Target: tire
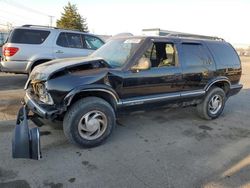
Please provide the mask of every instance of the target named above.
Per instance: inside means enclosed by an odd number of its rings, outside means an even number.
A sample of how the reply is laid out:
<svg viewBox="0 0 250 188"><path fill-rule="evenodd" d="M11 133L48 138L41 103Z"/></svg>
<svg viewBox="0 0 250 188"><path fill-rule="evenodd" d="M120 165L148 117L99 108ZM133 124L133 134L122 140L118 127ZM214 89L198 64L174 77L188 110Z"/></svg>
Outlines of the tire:
<svg viewBox="0 0 250 188"><path fill-rule="evenodd" d="M116 119L114 110L110 104L104 100L100 98L94 97L88 97L79 100L71 106L67 113L65 114L63 122L63 127L64 133L69 142L77 145L84 148L94 147L99 145L105 141L109 137L112 132L113 128L115 125Z"/></svg>
<svg viewBox="0 0 250 188"><path fill-rule="evenodd" d="M226 100L226 96L224 90L218 87L212 87L208 92L202 102L203 103L198 104L197 107L198 115L202 118L208 120L214 119L219 117L223 111L225 104ZM214 104L213 102L214 100ZM217 105L217 109L216 107Z"/></svg>

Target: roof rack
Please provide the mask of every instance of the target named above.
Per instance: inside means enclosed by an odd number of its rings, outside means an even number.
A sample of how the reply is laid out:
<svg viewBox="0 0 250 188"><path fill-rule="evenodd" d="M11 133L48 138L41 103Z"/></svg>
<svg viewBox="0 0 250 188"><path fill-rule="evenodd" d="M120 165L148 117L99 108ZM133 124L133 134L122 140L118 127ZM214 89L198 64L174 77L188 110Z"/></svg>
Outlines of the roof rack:
<svg viewBox="0 0 250 188"><path fill-rule="evenodd" d="M77 29L73 29L61 28L49 26L37 25L26 24L21 26L22 27L31 27L46 28L58 29L62 30L73 31L87 33L82 31L81 31Z"/></svg>
<svg viewBox="0 0 250 188"><path fill-rule="evenodd" d="M26 25L22 25L22 27L37 27L44 28L48 28L59 29L56 27L48 26L38 25L24 24Z"/></svg>
<svg viewBox="0 0 250 188"><path fill-rule="evenodd" d="M215 40L224 41L224 39L214 36L209 36L193 34L180 32L174 31L165 30L158 28L153 28L149 29L144 29L141 31L146 32L154 35L163 36L173 37L186 38L193 38L198 39Z"/></svg>
<svg viewBox="0 0 250 188"><path fill-rule="evenodd" d="M166 35L169 37L173 37L186 38L190 38L201 39L212 40L225 41L223 40L225 39L214 36L197 35L195 34L179 33L171 33Z"/></svg>

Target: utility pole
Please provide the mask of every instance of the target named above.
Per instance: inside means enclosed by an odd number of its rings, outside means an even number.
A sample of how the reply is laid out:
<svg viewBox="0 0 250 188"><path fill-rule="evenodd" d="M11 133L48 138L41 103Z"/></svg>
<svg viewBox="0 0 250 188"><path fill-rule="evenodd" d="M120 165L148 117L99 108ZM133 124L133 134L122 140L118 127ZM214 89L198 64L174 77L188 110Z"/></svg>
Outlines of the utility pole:
<svg viewBox="0 0 250 188"><path fill-rule="evenodd" d="M6 27L7 25L7 31L9 32L13 27L12 23L8 22L7 23Z"/></svg>
<svg viewBox="0 0 250 188"><path fill-rule="evenodd" d="M50 25L48 26L52 27L53 23L53 17L55 17L50 15L48 16L50 20Z"/></svg>

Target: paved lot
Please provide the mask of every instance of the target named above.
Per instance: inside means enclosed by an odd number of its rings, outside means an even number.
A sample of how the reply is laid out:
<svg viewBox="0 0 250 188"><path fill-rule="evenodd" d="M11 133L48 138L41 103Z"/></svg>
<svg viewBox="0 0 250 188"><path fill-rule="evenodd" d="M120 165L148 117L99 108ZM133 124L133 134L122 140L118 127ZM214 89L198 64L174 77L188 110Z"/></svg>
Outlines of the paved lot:
<svg viewBox="0 0 250 188"><path fill-rule="evenodd" d="M120 119L120 123L116 128L109 140L102 146L91 149L80 149L67 143L61 130L55 130L47 126L42 127L42 141L43 159L39 161L27 160L12 160L11 155L11 139L15 116L19 105L19 101L23 95L22 88L27 77L7 74L0 74L0 180L0 188L23 187L49 187L53 188L70 187L105 187L109 188L126 187L150 187L154 188L171 187L183 188L198 187L250 187L250 62L243 64L243 72L242 81L245 87L238 95L228 101L223 115L218 119L211 121L202 120L197 116L194 108L175 109L145 113L135 113Z"/></svg>

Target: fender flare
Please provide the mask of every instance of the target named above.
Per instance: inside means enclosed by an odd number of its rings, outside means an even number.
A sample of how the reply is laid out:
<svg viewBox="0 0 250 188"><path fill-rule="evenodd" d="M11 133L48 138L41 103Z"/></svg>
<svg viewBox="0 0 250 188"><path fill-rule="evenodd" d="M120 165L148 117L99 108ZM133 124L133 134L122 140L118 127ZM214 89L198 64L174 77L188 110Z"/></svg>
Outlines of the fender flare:
<svg viewBox="0 0 250 188"><path fill-rule="evenodd" d="M64 99L64 102L65 106L69 106L71 104L72 100L75 96L76 95L80 93L89 92L96 92L94 91L106 93L110 95L114 100L117 106L121 104L121 102L118 95L117 94L112 88L103 86L101 87L97 85L93 86L93 84L91 88L86 88L86 86L80 86L72 90L68 93Z"/></svg>
<svg viewBox="0 0 250 188"><path fill-rule="evenodd" d="M211 87L213 85L216 83L221 82L225 82L229 84L229 89L231 86L231 82L230 81L227 77L221 76L219 77L218 77L214 79L211 80L204 88L205 92L207 92Z"/></svg>

